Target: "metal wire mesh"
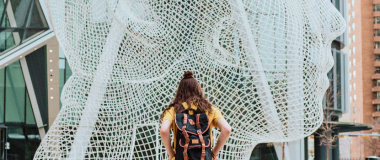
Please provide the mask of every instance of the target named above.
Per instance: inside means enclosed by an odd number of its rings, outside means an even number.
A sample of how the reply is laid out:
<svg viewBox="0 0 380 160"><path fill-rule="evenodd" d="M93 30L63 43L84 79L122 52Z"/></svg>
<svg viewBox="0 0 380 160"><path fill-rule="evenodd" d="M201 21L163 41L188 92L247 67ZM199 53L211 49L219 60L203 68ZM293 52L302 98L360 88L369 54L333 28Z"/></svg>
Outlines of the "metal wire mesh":
<svg viewBox="0 0 380 160"><path fill-rule="evenodd" d="M49 15L61 48L66 56L73 73L63 88L61 99L63 106L58 116L35 154L35 159L164 159L168 158L159 139L158 124L159 115L172 99L182 75L186 70L192 70L212 104L221 110L233 129L229 140L219 155L219 159L248 159L255 145L264 142L277 142L297 140L314 132L322 122L322 99L329 82L326 75L333 65L330 43L345 30L345 23L342 16L328 0L136 0L47 0ZM215 131L215 139L219 132Z"/></svg>

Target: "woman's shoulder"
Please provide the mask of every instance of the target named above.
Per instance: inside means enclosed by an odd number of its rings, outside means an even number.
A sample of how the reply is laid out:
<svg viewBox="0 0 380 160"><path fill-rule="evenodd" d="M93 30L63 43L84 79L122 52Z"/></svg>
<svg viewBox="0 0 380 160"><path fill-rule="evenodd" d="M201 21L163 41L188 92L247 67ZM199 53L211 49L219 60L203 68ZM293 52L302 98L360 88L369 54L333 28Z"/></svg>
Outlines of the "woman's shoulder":
<svg viewBox="0 0 380 160"><path fill-rule="evenodd" d="M211 105L211 112L209 113L213 114L214 114L214 113L219 111L219 109L213 105Z"/></svg>

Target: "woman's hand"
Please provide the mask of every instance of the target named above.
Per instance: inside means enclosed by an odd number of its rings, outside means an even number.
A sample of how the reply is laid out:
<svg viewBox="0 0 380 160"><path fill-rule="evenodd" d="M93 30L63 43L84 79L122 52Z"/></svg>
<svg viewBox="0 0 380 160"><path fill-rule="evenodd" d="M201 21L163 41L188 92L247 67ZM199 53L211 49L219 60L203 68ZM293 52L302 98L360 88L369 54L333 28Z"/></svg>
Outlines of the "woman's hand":
<svg viewBox="0 0 380 160"><path fill-rule="evenodd" d="M221 132L218 138L217 142L215 146L212 150L211 153L213 158L216 159L217 155L224 145L228 139L231 133L231 128L230 126L224 118L222 118L218 120L217 123L218 128L222 131Z"/></svg>
<svg viewBox="0 0 380 160"><path fill-rule="evenodd" d="M172 160L174 157L174 155L169 155L169 160Z"/></svg>
<svg viewBox="0 0 380 160"><path fill-rule="evenodd" d="M211 151L212 159L214 160L218 159L217 158L218 151L217 153L213 148Z"/></svg>

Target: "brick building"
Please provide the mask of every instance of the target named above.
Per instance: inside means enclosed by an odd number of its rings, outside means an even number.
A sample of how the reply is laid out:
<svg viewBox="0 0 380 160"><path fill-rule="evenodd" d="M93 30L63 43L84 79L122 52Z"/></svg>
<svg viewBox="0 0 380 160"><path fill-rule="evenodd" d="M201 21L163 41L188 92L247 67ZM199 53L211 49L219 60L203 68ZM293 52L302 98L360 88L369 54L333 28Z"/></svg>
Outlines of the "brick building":
<svg viewBox="0 0 380 160"><path fill-rule="evenodd" d="M349 66L350 110L351 114L350 118L351 122L356 123L368 124L372 125L374 119L380 118L380 0L348 0L347 5L348 15L347 19L348 23L348 36L349 58ZM362 158L373 155L370 148L364 142L365 140L363 136L352 137L351 152L351 158ZM362 130L361 134L368 133L363 131ZM375 155L379 157L379 152Z"/></svg>

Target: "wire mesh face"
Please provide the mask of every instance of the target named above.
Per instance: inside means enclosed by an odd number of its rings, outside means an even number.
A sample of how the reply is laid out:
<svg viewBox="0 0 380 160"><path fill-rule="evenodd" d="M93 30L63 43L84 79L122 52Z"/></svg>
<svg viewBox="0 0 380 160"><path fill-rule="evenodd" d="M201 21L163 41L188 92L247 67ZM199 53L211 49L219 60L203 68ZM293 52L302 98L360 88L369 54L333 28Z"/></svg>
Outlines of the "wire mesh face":
<svg viewBox="0 0 380 160"><path fill-rule="evenodd" d="M187 70L192 70L211 103L220 110L233 129L229 140L219 155L219 159L248 159L255 145L264 142L277 142L297 140L313 133L322 122L322 99L329 82L326 74L334 64L330 46L332 41L344 31L345 23L340 14L328 0L159 0L128 0L123 1L111 0L48 0L47 4L54 28L61 47L67 58L73 74L65 85L61 97L63 107L37 151L34 159L52 159L56 158L81 159L166 159L166 154L159 137L159 115L173 98L182 75ZM215 142L219 132L215 131Z"/></svg>

